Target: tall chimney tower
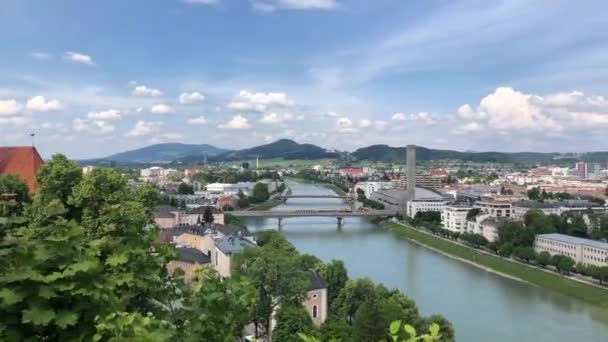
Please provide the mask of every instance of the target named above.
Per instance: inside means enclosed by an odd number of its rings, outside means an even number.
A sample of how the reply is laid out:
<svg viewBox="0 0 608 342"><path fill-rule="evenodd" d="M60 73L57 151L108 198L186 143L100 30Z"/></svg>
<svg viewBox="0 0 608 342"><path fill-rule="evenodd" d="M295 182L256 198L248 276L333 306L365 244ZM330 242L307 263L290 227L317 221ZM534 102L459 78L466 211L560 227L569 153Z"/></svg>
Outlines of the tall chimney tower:
<svg viewBox="0 0 608 342"><path fill-rule="evenodd" d="M416 176L416 145L407 145L406 150L406 156L407 178L407 194L408 200L415 200Z"/></svg>

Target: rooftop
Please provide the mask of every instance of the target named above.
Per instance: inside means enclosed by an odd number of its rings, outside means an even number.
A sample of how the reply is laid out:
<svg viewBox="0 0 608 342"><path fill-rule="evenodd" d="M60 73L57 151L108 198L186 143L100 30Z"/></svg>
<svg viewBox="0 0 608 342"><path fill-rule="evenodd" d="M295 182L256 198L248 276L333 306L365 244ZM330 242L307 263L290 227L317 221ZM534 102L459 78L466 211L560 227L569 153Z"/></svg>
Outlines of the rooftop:
<svg viewBox="0 0 608 342"><path fill-rule="evenodd" d="M597 203L584 200L567 200L563 201L546 202L530 201L520 201L511 203L513 206L529 208L543 209L564 207L573 208L599 207L600 205Z"/></svg>
<svg viewBox="0 0 608 342"><path fill-rule="evenodd" d="M231 235L233 236L224 236L214 240L215 246L219 249L225 254L229 254L238 252L242 251L245 247L253 247L257 245L249 240L242 237Z"/></svg>
<svg viewBox="0 0 608 342"><path fill-rule="evenodd" d="M177 260L184 262L193 263L203 264L210 263L211 261L209 256L195 248L186 247L178 246L176 250L177 250Z"/></svg>
<svg viewBox="0 0 608 342"><path fill-rule="evenodd" d="M537 235L537 238L543 238L567 243L583 245L603 249L608 249L608 243L603 242L594 240L587 239L556 233L549 234L543 234Z"/></svg>
<svg viewBox="0 0 608 342"><path fill-rule="evenodd" d="M35 191L37 187L36 182L36 174L44 162L35 147L25 146L27 147L0 147L0 174L11 174L16 176L23 180L27 183L28 187L31 192Z"/></svg>
<svg viewBox="0 0 608 342"><path fill-rule="evenodd" d="M311 271L310 282L311 287L310 290L313 290L324 289L328 287L328 285L325 279L315 271Z"/></svg>

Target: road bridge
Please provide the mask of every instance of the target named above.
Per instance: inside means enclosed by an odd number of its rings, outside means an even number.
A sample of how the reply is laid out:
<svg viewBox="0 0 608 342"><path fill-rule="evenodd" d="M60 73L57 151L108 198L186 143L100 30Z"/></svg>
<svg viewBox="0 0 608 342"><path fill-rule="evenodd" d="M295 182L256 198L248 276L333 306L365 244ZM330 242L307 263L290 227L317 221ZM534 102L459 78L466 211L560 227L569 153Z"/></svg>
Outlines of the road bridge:
<svg viewBox="0 0 608 342"><path fill-rule="evenodd" d="M277 195L275 198L282 200L284 203L288 200L286 199L299 198L304 198L323 199L341 199L352 200L352 196L342 195Z"/></svg>
<svg viewBox="0 0 608 342"><path fill-rule="evenodd" d="M279 228L281 229L282 219L294 217L335 217L338 221L339 226L342 224L343 218L350 217L385 217L398 215L396 211L388 210L359 210L355 211L351 210L313 210L280 210L258 211L234 211L229 213L232 215L238 217L251 217L274 218L278 219Z"/></svg>

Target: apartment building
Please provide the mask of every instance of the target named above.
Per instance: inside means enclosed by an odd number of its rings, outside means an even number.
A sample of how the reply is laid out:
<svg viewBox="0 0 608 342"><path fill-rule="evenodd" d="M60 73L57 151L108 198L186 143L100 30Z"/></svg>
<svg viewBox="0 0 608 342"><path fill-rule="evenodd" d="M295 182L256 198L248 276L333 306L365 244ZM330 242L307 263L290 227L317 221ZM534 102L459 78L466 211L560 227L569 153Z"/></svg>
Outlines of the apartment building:
<svg viewBox="0 0 608 342"><path fill-rule="evenodd" d="M460 205L445 205L441 214L441 221L443 228L455 232L465 232L467 228L467 220L466 218L468 213L472 208L472 207Z"/></svg>
<svg viewBox="0 0 608 342"><path fill-rule="evenodd" d="M479 208L481 212L489 214L494 217L511 217L511 210L512 205L508 202L491 200L482 200L478 201L474 204L474 208Z"/></svg>
<svg viewBox="0 0 608 342"><path fill-rule="evenodd" d="M534 247L537 253L545 251L553 255L562 255L571 257L577 263L581 263L587 266L591 265L596 266L608 266L608 243L560 234L553 233L551 234L542 234L536 236Z"/></svg>

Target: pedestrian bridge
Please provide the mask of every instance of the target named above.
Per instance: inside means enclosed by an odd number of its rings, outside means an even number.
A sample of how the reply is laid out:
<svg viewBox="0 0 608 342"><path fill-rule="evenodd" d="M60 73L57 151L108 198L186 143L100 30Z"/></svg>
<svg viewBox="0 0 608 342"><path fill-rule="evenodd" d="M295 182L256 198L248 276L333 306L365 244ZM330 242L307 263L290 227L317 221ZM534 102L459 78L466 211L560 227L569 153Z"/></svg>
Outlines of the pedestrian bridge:
<svg viewBox="0 0 608 342"><path fill-rule="evenodd" d="M282 219L296 217L335 217L338 221L338 225L341 225L343 218L350 217L382 217L395 216L398 212L391 210L356 210L356 211L347 209L341 210L280 210L258 211L236 211L228 212L232 215L238 217L252 218L256 217L267 218L278 218L279 228L281 228Z"/></svg>

